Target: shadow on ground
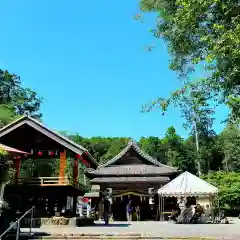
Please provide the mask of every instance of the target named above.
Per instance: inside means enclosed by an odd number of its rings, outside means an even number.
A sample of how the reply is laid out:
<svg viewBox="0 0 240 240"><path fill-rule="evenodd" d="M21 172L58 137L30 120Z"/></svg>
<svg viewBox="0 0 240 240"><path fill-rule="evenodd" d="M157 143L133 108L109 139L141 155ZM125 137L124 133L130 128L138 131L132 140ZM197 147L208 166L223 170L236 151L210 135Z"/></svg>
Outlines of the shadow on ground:
<svg viewBox="0 0 240 240"><path fill-rule="evenodd" d="M19 240L37 239L42 239L43 236L50 236L51 234L44 232L37 232L32 234L21 232L19 238ZM6 234L2 239L3 240L15 240L16 238L16 233L8 233L10 234Z"/></svg>
<svg viewBox="0 0 240 240"><path fill-rule="evenodd" d="M124 227L128 227L132 224L122 223L118 223L120 224L116 223L112 224L111 223L107 225L106 225L103 223L95 223L94 225L90 226L84 226L87 227L121 227L119 228Z"/></svg>

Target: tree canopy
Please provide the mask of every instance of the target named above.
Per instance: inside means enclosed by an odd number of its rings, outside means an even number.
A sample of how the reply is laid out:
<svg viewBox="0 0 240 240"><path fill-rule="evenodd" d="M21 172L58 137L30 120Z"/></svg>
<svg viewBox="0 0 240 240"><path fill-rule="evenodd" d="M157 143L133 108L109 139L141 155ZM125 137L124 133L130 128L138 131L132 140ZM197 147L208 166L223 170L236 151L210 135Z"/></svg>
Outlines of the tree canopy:
<svg viewBox="0 0 240 240"><path fill-rule="evenodd" d="M5 70L0 70L0 127L3 126L19 117L24 114L27 114L35 118L41 118L42 114L40 112L40 108L42 101L41 97L39 97L37 93L31 89L23 87L21 81L20 77L15 74L12 74Z"/></svg>
<svg viewBox="0 0 240 240"><path fill-rule="evenodd" d="M169 67L184 79L182 88L173 93L168 100L160 98L153 103L159 105L164 112L170 100L175 101L183 96L189 96L189 92L197 88L199 93L198 99L205 98L209 100L214 100L217 104L222 103L227 104L231 110L231 119L238 120L240 113L239 109L240 103L239 90L240 84L239 80L240 74L240 53L239 49L240 41L240 8L239 1L235 0L140 0L140 5L141 11L145 13L152 12L156 12L156 26L151 31L156 38L162 38L167 45L171 59ZM197 69L197 66L204 66L204 77L196 81L190 80L189 76ZM141 14L136 17L142 21Z"/></svg>

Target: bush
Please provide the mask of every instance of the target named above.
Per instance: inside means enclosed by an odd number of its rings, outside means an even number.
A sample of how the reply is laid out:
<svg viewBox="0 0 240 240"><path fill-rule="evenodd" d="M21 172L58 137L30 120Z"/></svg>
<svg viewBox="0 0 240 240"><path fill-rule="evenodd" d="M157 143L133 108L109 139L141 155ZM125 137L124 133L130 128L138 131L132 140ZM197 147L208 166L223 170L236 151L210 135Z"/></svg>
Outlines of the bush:
<svg viewBox="0 0 240 240"><path fill-rule="evenodd" d="M240 204L240 173L234 172L230 172L228 173L220 171L218 172L214 172L204 176L202 178L219 189L219 196L220 206L227 209L232 211L236 211L240 212L239 210Z"/></svg>

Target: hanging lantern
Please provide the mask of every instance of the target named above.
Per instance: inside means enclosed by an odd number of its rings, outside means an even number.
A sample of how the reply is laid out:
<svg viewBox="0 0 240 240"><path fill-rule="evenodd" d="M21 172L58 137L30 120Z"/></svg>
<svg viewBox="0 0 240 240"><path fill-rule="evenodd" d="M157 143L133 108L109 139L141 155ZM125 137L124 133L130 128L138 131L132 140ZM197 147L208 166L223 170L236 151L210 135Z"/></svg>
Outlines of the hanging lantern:
<svg viewBox="0 0 240 240"><path fill-rule="evenodd" d="M56 154L52 151L49 151L48 154L50 156L54 156Z"/></svg>
<svg viewBox="0 0 240 240"><path fill-rule="evenodd" d="M76 159L80 159L81 157L81 155L80 154L76 154L75 158L76 156Z"/></svg>
<svg viewBox="0 0 240 240"><path fill-rule="evenodd" d="M43 154L43 152L39 151L37 153L38 156L42 156Z"/></svg>

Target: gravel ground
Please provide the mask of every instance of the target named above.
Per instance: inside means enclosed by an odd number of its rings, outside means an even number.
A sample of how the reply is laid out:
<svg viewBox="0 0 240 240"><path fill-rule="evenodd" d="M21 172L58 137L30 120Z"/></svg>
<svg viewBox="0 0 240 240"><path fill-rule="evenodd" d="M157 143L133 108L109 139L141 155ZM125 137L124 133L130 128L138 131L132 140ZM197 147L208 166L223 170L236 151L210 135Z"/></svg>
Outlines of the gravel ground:
<svg viewBox="0 0 240 240"><path fill-rule="evenodd" d="M211 237L219 239L224 239L235 240L240 239L240 219L232 219L231 224L190 224L188 225L176 224L165 222L152 222L148 221L144 222L116 222L106 226L102 224L104 223L96 222L96 226L74 227L53 226L49 227L42 227L39 229L34 229L34 231L40 232L38 231L54 234L99 234L103 235L108 234L117 234L138 233L144 236L156 236L164 238L173 237ZM29 229L21 229L26 231Z"/></svg>

